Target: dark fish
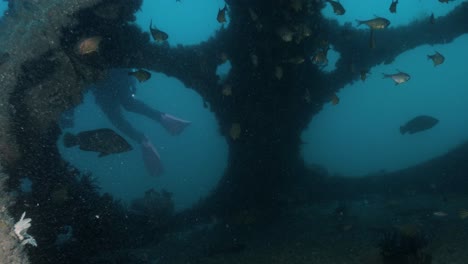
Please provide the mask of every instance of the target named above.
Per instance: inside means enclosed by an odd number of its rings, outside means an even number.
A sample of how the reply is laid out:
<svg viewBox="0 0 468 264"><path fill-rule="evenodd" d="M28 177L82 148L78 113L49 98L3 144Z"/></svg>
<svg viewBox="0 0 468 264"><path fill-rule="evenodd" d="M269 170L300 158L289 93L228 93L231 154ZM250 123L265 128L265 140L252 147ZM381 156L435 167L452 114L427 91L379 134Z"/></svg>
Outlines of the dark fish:
<svg viewBox="0 0 468 264"><path fill-rule="evenodd" d="M434 24L435 22L435 20L434 13L432 13L429 20L430 24Z"/></svg>
<svg viewBox="0 0 468 264"><path fill-rule="evenodd" d="M375 18L368 20L360 21L362 20L356 20L359 26L363 24L367 25L370 29L383 29L387 28L390 24L390 21L387 19L381 17L377 17L377 15Z"/></svg>
<svg viewBox="0 0 468 264"><path fill-rule="evenodd" d="M445 57L443 55L436 51L435 54L431 55L427 55L428 59L432 60L433 61L433 65L436 66L441 64L445 61Z"/></svg>
<svg viewBox="0 0 468 264"><path fill-rule="evenodd" d="M339 97L335 94L334 94L331 100L332 105L337 105L340 101Z"/></svg>
<svg viewBox="0 0 468 264"><path fill-rule="evenodd" d="M365 70L361 70L360 75L361 80L364 81L366 80L368 74L370 74L369 70L367 69L363 69Z"/></svg>
<svg viewBox="0 0 468 264"><path fill-rule="evenodd" d="M449 3L450 1L454 1L452 0L439 0L439 2L444 3Z"/></svg>
<svg viewBox="0 0 468 264"><path fill-rule="evenodd" d="M343 15L346 11L342 5L337 1L329 0L326 1L331 4L332 7L335 14L338 15Z"/></svg>
<svg viewBox="0 0 468 264"><path fill-rule="evenodd" d="M227 5L225 5L223 9L219 9L217 16L217 21L220 23L225 23L226 21L226 17Z"/></svg>
<svg viewBox="0 0 468 264"><path fill-rule="evenodd" d="M398 5L398 0L392 0L392 2L389 9L391 13L396 13L397 3Z"/></svg>
<svg viewBox="0 0 468 264"><path fill-rule="evenodd" d="M68 148L78 145L81 150L88 151L99 152L99 158L110 154L126 152L133 149L131 145L122 137L109 128L103 128L105 129L100 129L81 132L75 135L68 133L65 134L63 139L64 141L64 146Z"/></svg>
<svg viewBox="0 0 468 264"><path fill-rule="evenodd" d="M155 27L152 26L152 19L150 22L150 32L153 38L156 42L162 42L167 40L169 36L168 35L168 34L160 30Z"/></svg>
<svg viewBox="0 0 468 264"><path fill-rule="evenodd" d="M146 81L151 78L151 73L145 70L141 69L138 70L133 72L129 72L128 75L130 76L134 76L139 82L143 82Z"/></svg>
<svg viewBox="0 0 468 264"><path fill-rule="evenodd" d="M409 134L412 134L426 130L431 128L437 124L440 121L435 118L430 116L422 115L414 118L409 121L404 125L400 127L400 133L404 135L407 131Z"/></svg>

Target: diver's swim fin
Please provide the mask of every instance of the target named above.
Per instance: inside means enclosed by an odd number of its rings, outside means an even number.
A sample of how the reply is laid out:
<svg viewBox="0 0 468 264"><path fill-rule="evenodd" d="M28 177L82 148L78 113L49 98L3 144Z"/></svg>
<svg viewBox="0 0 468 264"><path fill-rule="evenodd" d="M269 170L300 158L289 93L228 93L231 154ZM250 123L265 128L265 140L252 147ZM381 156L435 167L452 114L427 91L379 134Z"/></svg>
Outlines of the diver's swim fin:
<svg viewBox="0 0 468 264"><path fill-rule="evenodd" d="M141 143L142 147L142 151L143 159L145 166L147 170L151 176L159 176L163 173L163 169L161 161L160 156L156 149L153 145L149 140L150 139L145 138Z"/></svg>
<svg viewBox="0 0 468 264"><path fill-rule="evenodd" d="M181 133L187 126L191 124L191 122L176 117L169 114L163 113L162 115L161 113L161 118L160 122L165 129L171 134L173 135L177 135Z"/></svg>

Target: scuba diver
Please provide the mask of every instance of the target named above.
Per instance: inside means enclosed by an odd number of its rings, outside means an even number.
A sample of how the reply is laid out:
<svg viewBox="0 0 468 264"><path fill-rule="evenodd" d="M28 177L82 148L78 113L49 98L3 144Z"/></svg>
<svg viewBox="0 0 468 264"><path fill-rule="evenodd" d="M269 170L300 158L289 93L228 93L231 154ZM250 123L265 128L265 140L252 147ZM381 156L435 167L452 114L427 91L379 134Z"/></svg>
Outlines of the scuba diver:
<svg viewBox="0 0 468 264"><path fill-rule="evenodd" d="M151 142L144 134L133 127L123 115L122 108L128 111L143 115L159 123L172 135L179 135L191 122L187 121L159 111L134 98L134 94L136 91L136 83L135 78L129 75L129 69L110 69L106 78L96 83L91 89L95 97L95 102L105 114L114 126L131 139L141 144L144 163L149 173L154 176L160 175L163 170L159 154Z"/></svg>

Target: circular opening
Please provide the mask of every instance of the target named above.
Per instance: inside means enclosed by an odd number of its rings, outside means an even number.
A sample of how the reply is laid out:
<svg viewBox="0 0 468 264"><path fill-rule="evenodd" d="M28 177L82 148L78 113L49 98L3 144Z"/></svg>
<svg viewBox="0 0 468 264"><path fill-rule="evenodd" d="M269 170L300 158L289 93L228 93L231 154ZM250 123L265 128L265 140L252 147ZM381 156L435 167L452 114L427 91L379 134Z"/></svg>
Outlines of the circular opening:
<svg viewBox="0 0 468 264"><path fill-rule="evenodd" d="M329 173L350 176L362 175L384 170L389 171L396 170L417 164L443 154L466 140L468 133L468 118L465 114L468 110L468 95L466 70L463 66L468 59L468 53L463 52L468 44L468 35L464 35L449 44L429 46L424 45L399 55L391 65L380 65L371 69L367 79L345 86L337 95L340 99L338 104L325 104L322 111L314 117L309 126L303 133L303 156L308 163L315 163L326 167ZM430 129L414 134L400 134L400 127L413 118L420 115L429 115L438 119L439 123ZM397 85L389 78L382 79L382 73L390 74L396 73L397 69L410 74L412 78L406 83ZM437 51L447 58L443 64L436 66L426 56Z"/></svg>
<svg viewBox="0 0 468 264"><path fill-rule="evenodd" d="M63 131L75 133L102 128L109 128L125 138L133 147L132 151L100 157L96 152L81 151L78 147L65 148L61 141L59 145L63 157L81 170L92 172L93 176L97 178L102 192L107 192L124 201L129 201L143 196L144 192L151 188L172 192L176 209L183 209L192 205L212 190L221 176L227 164L227 144L225 140L218 132L217 122L213 114L207 109L203 108L202 98L192 90L187 89L182 83L177 80L155 72L151 72L151 79L138 85L134 97L152 107L166 113L188 120L192 122L180 135L172 136L159 124L144 116L123 110L124 117L130 122L132 126L146 135L154 145L160 156L163 164L164 172L160 177L151 177L145 167L142 154L140 143L136 142L114 127L107 117L95 103L93 94L89 92L85 95L84 103L76 107L74 115L75 122L73 128Z"/></svg>

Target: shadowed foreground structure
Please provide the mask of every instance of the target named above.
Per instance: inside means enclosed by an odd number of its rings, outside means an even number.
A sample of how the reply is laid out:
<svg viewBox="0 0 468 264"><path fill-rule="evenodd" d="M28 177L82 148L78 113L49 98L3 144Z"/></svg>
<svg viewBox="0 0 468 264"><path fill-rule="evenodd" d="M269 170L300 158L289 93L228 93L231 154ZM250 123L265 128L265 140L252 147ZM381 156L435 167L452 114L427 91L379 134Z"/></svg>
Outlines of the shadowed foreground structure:
<svg viewBox="0 0 468 264"><path fill-rule="evenodd" d="M138 238L130 239L139 230L126 227L134 225L129 218L124 218L125 210L109 196L99 196L89 175L84 175L69 166L61 159L56 143L61 132L56 122L62 112L80 103L86 86L100 78L108 67L146 68L178 79L203 97L217 117L222 133L228 138L229 148L228 168L214 193L191 211L182 214L185 221L214 214L220 217L227 217L238 212L261 207L268 214L289 203L309 201L319 196L319 190L331 185L329 196L352 196L368 188L370 183L375 190L398 175L391 175L357 180L325 179L315 171L307 170L299 155L300 135L311 119L338 89L358 78L359 73L350 69L366 69L383 62L389 63L399 54L418 45L448 42L468 31L468 3L464 3L432 25L422 20L407 26L379 32L377 49L368 50L368 31L356 29L325 20L320 14L323 4L316 1L301 1L302 9L293 9L288 1L227 1L231 21L228 27L217 32L214 37L198 45L170 47L166 45L155 45L148 34L126 22L134 20L134 12L141 6L141 0L18 1L13 5L1 24L0 51L6 58L0 65L0 78L2 82L2 94L0 98L0 160L10 176L10 187L18 186L19 178L27 175L33 182L33 191L29 196L16 198L26 202L12 207L10 211L19 216L24 209L42 229L35 232L39 245L53 244L60 227L73 223L74 235L77 239L72 246L65 249L41 247L30 251L37 263L83 263L83 258L101 251L139 245ZM341 55L336 71L324 75L308 58L325 42L329 41ZM305 24L312 30L306 38L289 42L284 41L277 34L278 28L285 26L292 28ZM76 53L76 43L89 36L103 36L99 52L82 57ZM215 68L222 63L221 54L226 54L233 68L223 84L218 84ZM237 140L229 137L231 124L239 124L242 132ZM232 96L224 97L221 91L224 83L232 86ZM280 65L284 72L282 78L275 78L275 70ZM106 9L115 11L111 17L95 11ZM259 16L254 21L249 14L249 8ZM170 227L161 224L160 232ZM40 206L25 208L27 203ZM420 178L407 176L418 183ZM450 153L467 153L464 149ZM459 163L460 170L465 171L463 164Z"/></svg>

